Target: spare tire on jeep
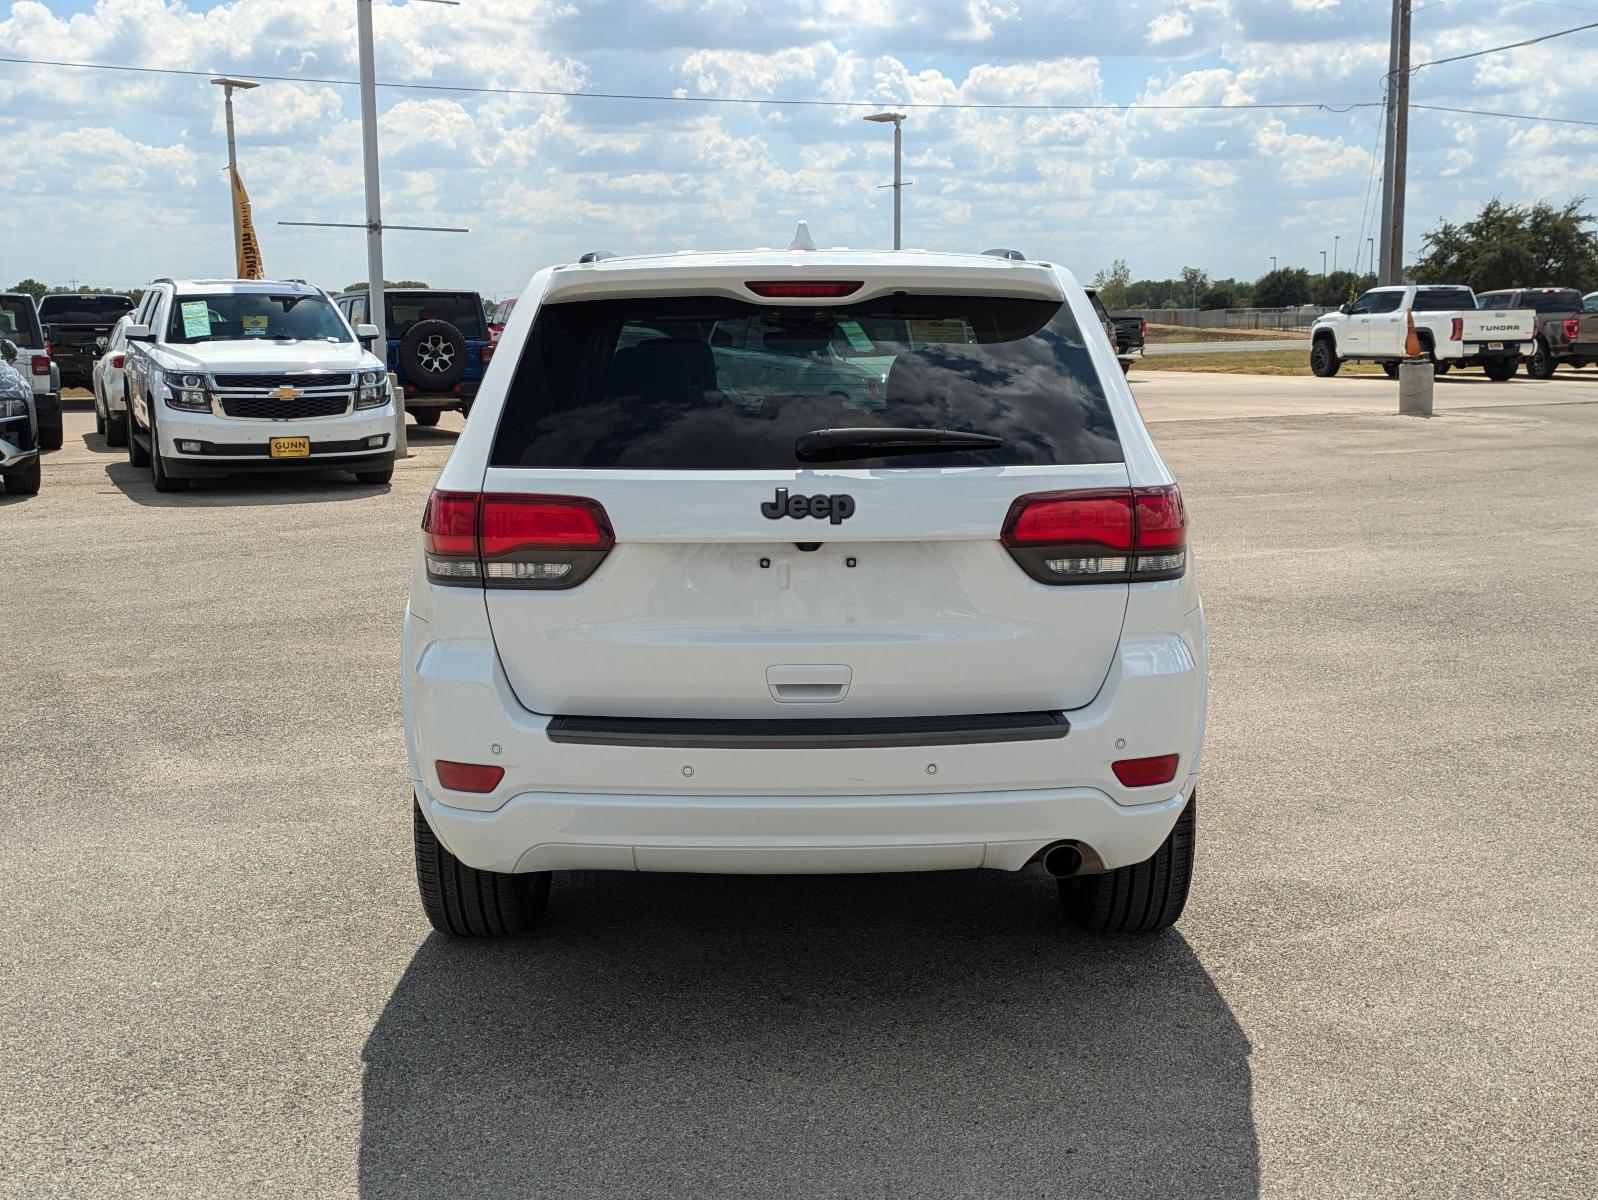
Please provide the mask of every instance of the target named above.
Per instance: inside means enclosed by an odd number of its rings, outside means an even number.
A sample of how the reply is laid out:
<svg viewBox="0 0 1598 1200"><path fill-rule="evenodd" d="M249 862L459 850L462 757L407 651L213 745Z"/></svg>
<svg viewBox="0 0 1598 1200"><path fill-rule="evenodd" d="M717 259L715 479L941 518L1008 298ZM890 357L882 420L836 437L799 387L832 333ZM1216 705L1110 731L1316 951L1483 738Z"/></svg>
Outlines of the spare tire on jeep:
<svg viewBox="0 0 1598 1200"><path fill-rule="evenodd" d="M460 329L448 321L437 319L423 319L413 324L401 338L399 350L399 367L405 378L424 394L436 391L447 391L459 382L467 366L468 348L466 338Z"/></svg>

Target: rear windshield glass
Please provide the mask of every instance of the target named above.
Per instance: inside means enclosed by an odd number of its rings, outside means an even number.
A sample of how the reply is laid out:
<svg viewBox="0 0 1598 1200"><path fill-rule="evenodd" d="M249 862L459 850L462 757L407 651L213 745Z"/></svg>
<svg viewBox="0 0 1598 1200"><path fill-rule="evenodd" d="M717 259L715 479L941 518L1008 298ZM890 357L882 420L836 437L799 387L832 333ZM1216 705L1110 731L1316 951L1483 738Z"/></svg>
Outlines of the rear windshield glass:
<svg viewBox="0 0 1598 1200"><path fill-rule="evenodd" d="M1418 290L1413 306L1413 311L1426 312L1436 312L1477 308L1474 294L1467 289L1459 288L1423 288Z"/></svg>
<svg viewBox="0 0 1598 1200"><path fill-rule="evenodd" d="M485 335L478 298L475 293L430 293L414 294L399 293L384 295L389 338L400 338L416 321L438 319L454 324L467 339L483 339Z"/></svg>
<svg viewBox="0 0 1598 1200"><path fill-rule="evenodd" d="M263 293L237 293L206 296L179 295L171 305L167 342L185 344L207 341L288 340L323 340L348 342L352 337L333 304L322 295L274 295Z"/></svg>
<svg viewBox="0 0 1598 1200"><path fill-rule="evenodd" d="M794 439L812 430L881 427L975 432L1004 439L998 447L895 456L831 457L828 466L908 467L1119 463L1121 450L1102 384L1070 310L1064 303L1032 299L894 296L848 306L770 307L724 298L692 297L591 301L547 305L540 310L513 379L491 458L492 465L544 468L695 469L795 469L817 465L798 458Z"/></svg>
<svg viewBox="0 0 1598 1200"><path fill-rule="evenodd" d="M1580 311L1582 306L1582 295L1573 289L1548 292L1544 291L1524 293L1521 298L1523 302L1519 307L1530 308L1539 313L1567 313Z"/></svg>
<svg viewBox="0 0 1598 1200"><path fill-rule="evenodd" d="M32 300L13 297L0 299L0 337L11 341L19 347L42 348L40 342L33 336L34 316Z"/></svg>
<svg viewBox="0 0 1598 1200"><path fill-rule="evenodd" d="M40 319L45 323L109 325L134 307L130 297L112 295L108 296L47 296L39 303Z"/></svg>

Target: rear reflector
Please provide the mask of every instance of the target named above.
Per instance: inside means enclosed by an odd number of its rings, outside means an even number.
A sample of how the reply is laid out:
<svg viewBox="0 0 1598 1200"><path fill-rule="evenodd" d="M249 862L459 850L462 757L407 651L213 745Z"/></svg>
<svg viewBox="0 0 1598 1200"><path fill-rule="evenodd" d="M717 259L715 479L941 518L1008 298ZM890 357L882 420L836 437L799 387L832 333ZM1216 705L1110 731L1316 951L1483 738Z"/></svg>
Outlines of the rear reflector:
<svg viewBox="0 0 1598 1200"><path fill-rule="evenodd" d="M1152 786L1170 783L1174 778L1179 760L1179 754L1168 754L1160 756L1115 761L1112 765L1113 772L1123 786L1131 788Z"/></svg>
<svg viewBox="0 0 1598 1200"><path fill-rule="evenodd" d="M492 792L499 784L505 773L502 767L495 765L464 763L438 759L434 764L442 787L455 791L480 794Z"/></svg>
<svg viewBox="0 0 1598 1200"><path fill-rule="evenodd" d="M588 577L613 547L615 538L603 507L595 501L581 497L463 493L434 491L423 514L424 549L429 577L436 583L471 586L546 588L571 588Z"/></svg>
<svg viewBox="0 0 1598 1200"><path fill-rule="evenodd" d="M744 285L756 295L769 298L837 298L851 295L863 287L863 281L749 281Z"/></svg>
<svg viewBox="0 0 1598 1200"><path fill-rule="evenodd" d="M1140 582L1181 577L1185 570L1186 515L1180 494L1174 484L1151 487L1090 490L1036 494L1018 498L1011 506L1001 537L1015 561L1035 579L1046 584Z"/></svg>

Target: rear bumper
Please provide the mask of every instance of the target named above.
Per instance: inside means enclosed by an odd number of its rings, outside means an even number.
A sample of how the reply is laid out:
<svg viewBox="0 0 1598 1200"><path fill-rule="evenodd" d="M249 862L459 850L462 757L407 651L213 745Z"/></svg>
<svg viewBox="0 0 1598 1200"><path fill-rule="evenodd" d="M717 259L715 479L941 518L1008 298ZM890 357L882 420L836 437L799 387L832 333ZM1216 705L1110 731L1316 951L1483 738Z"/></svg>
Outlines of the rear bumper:
<svg viewBox="0 0 1598 1200"><path fill-rule="evenodd" d="M1462 347L1462 353L1456 361L1465 365L1478 365L1486 361L1510 358L1528 357L1535 353L1536 347L1535 341L1518 342L1514 341L1506 341L1497 349L1491 349L1488 343L1465 343Z"/></svg>
<svg viewBox="0 0 1598 1200"><path fill-rule="evenodd" d="M1093 788L871 796L647 796L525 792L490 814L456 807L420 788L417 795L432 831L457 858L479 869L512 872L576 869L730 873L846 873L991 868L1019 871L1048 844L1066 838L1088 845L1107 868L1148 859L1169 834L1189 795L1192 786L1151 803L1124 807Z"/></svg>
<svg viewBox="0 0 1598 1200"><path fill-rule="evenodd" d="M1106 680L1094 702L1069 713L1069 734L1048 740L795 749L572 744L550 740L550 717L525 710L514 698L478 607L454 603L432 623L406 611L403 684L407 748L417 800L438 838L468 866L501 871L590 869L797 873L1021 867L1055 840L1075 840L1109 868L1145 860L1161 845L1196 783L1204 723L1206 661L1202 607L1191 608L1176 630L1139 629L1130 620ZM433 765L439 760L500 764L506 773L497 790L478 796L444 789ZM1178 753L1173 783L1128 790L1112 774L1113 760Z"/></svg>

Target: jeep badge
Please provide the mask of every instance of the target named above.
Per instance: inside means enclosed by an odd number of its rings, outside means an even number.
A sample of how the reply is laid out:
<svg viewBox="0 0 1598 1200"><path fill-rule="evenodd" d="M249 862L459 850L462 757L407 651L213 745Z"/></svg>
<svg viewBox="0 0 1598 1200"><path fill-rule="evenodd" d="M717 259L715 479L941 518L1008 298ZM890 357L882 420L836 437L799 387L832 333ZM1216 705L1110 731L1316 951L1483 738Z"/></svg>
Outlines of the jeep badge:
<svg viewBox="0 0 1598 1200"><path fill-rule="evenodd" d="M777 488L773 501L763 503L759 508L767 519L776 520L785 517L803 518L808 517L829 519L831 524L838 525L855 513L856 507L853 497L847 494L818 495L812 496L790 495L787 488Z"/></svg>

